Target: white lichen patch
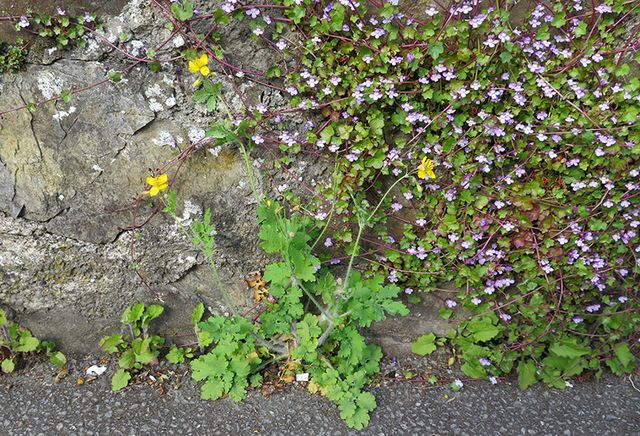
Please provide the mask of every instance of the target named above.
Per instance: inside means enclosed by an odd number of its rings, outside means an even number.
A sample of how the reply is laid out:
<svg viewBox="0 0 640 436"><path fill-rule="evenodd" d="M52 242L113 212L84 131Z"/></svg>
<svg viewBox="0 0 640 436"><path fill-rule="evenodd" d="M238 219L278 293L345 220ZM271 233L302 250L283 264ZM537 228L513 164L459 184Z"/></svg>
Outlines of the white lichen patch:
<svg viewBox="0 0 640 436"><path fill-rule="evenodd" d="M164 90L159 84L156 83L151 86L146 88L145 92L144 92L146 97L150 98L151 97L165 97Z"/></svg>
<svg viewBox="0 0 640 436"><path fill-rule="evenodd" d="M75 106L71 106L68 110L69 111L59 110L54 114L52 118L57 121L59 121L67 117L71 114L76 112L76 108Z"/></svg>
<svg viewBox="0 0 640 436"><path fill-rule="evenodd" d="M177 35L177 36L173 38L173 43L176 48L179 48L185 45L185 42L182 36L181 35Z"/></svg>
<svg viewBox="0 0 640 436"><path fill-rule="evenodd" d="M190 225L194 219L201 215L202 215L202 211L201 207L194 203L189 200L185 200L183 207L183 212L181 217L175 217L182 225Z"/></svg>
<svg viewBox="0 0 640 436"><path fill-rule="evenodd" d="M188 133L189 141L193 143L197 142L201 140L205 137L205 130L198 128L191 128Z"/></svg>
<svg viewBox="0 0 640 436"><path fill-rule="evenodd" d="M86 48L86 52L90 54L98 53L100 46L96 39L86 35L82 38L87 42Z"/></svg>
<svg viewBox="0 0 640 436"><path fill-rule="evenodd" d="M52 72L46 71L39 71L36 85L44 98L49 99L55 96L60 95L63 89L64 84L61 78L55 76Z"/></svg>
<svg viewBox="0 0 640 436"><path fill-rule="evenodd" d="M149 107L152 111L157 112L164 110L164 106L154 98L150 98L148 102Z"/></svg>
<svg viewBox="0 0 640 436"><path fill-rule="evenodd" d="M144 47L144 43L142 41L138 40L134 40L130 42L131 50L130 49L131 54L135 56L139 56L141 52L141 51Z"/></svg>
<svg viewBox="0 0 640 436"><path fill-rule="evenodd" d="M176 143L176 141L173 136L172 134L167 131L161 131L157 137L152 139L152 142L156 145L170 145L171 147L175 147Z"/></svg>
<svg viewBox="0 0 640 436"><path fill-rule="evenodd" d="M222 146L215 146L217 147L209 148L208 150L214 157L218 157L222 149Z"/></svg>

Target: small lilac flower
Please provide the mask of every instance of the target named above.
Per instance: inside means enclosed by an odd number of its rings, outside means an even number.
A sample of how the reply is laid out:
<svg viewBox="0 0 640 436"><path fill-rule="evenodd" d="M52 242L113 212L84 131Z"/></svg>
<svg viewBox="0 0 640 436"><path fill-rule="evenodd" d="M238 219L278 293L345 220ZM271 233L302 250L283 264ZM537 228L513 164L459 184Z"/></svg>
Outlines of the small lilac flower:
<svg viewBox="0 0 640 436"><path fill-rule="evenodd" d="M452 308L457 306L457 305L456 301L449 299L448 298L445 302L445 304L448 308Z"/></svg>
<svg viewBox="0 0 640 436"><path fill-rule="evenodd" d="M260 9L256 8L250 8L252 9L247 9L245 12L247 15L254 19L258 17L260 14Z"/></svg>
<svg viewBox="0 0 640 436"><path fill-rule="evenodd" d="M459 387L457 388L461 388L465 385L464 384L460 379L455 379L452 385Z"/></svg>
<svg viewBox="0 0 640 436"><path fill-rule="evenodd" d="M29 26L30 24L26 16L21 16L19 21L18 24L21 28L25 28Z"/></svg>
<svg viewBox="0 0 640 436"><path fill-rule="evenodd" d="M399 203L395 202L393 204L392 202L391 208L396 212L400 211L403 207L403 205Z"/></svg>
<svg viewBox="0 0 640 436"><path fill-rule="evenodd" d="M478 359L479 363L483 366L491 366L491 364L492 364L490 360L483 357Z"/></svg>
<svg viewBox="0 0 640 436"><path fill-rule="evenodd" d="M495 376L491 376L490 375L489 380L491 383L491 384L495 385L497 384L497 380Z"/></svg>
<svg viewBox="0 0 640 436"><path fill-rule="evenodd" d="M405 288L404 293L408 295L412 294L414 292L413 289L408 287L409 288Z"/></svg>
<svg viewBox="0 0 640 436"><path fill-rule="evenodd" d="M325 239L324 246L326 247L330 247L334 245L332 239L328 237Z"/></svg>
<svg viewBox="0 0 640 436"><path fill-rule="evenodd" d="M594 304L585 307L585 310L590 313L597 312L600 308L601 307L600 304Z"/></svg>
<svg viewBox="0 0 640 436"><path fill-rule="evenodd" d="M431 6L425 10L425 14L431 17L432 17L438 14L439 12L435 7Z"/></svg>
<svg viewBox="0 0 640 436"><path fill-rule="evenodd" d="M602 4L594 8L595 11L601 14L608 13L612 12L612 7L606 4Z"/></svg>
<svg viewBox="0 0 640 436"><path fill-rule="evenodd" d="M510 315L503 313L504 314L500 314L499 316L502 320L506 322L510 321L512 317Z"/></svg>
<svg viewBox="0 0 640 436"><path fill-rule="evenodd" d="M471 299L471 303L477 306L478 305L483 301L479 298L475 297Z"/></svg>

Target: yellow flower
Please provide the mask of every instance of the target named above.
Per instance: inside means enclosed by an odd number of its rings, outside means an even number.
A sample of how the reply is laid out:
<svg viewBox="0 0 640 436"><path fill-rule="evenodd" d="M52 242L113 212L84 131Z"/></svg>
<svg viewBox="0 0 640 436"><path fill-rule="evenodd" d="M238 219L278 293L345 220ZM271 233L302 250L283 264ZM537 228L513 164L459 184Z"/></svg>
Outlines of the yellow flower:
<svg viewBox="0 0 640 436"><path fill-rule="evenodd" d="M208 66L208 58L207 54L203 54L201 57L193 61L189 61L189 71L193 73L199 73L206 77L210 74L210 70Z"/></svg>
<svg viewBox="0 0 640 436"><path fill-rule="evenodd" d="M166 173L165 173L155 177L146 177L146 183L152 187L149 191L146 191L151 197L156 196L159 192L168 188L168 177Z"/></svg>
<svg viewBox="0 0 640 436"><path fill-rule="evenodd" d="M434 168L434 162L426 157L422 159L421 163L418 167L418 178L425 179L427 176L433 179L435 179L436 176L433 170Z"/></svg>

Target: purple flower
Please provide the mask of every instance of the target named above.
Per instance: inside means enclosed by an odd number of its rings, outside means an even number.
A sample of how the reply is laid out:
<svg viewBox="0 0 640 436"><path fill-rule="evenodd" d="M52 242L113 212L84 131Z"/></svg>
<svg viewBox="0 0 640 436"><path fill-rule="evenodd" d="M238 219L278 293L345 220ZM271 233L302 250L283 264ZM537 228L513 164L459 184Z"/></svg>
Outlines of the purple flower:
<svg viewBox="0 0 640 436"><path fill-rule="evenodd" d="M479 298L475 297L471 299L471 303L477 306L478 305L483 301Z"/></svg>
<svg viewBox="0 0 640 436"><path fill-rule="evenodd" d="M592 304L594 305L587 306L586 305L585 310L590 313L597 312L600 308L601 307L600 304Z"/></svg>
<svg viewBox="0 0 640 436"><path fill-rule="evenodd" d="M333 242L331 238L329 238L329 237L325 239L324 245L325 247L329 247L333 246Z"/></svg>
<svg viewBox="0 0 640 436"><path fill-rule="evenodd" d="M257 8L250 8L252 9L247 9L245 12L247 15L254 19L260 15L260 10Z"/></svg>
<svg viewBox="0 0 640 436"><path fill-rule="evenodd" d="M448 298L445 302L445 305L450 308L456 307L457 305L456 301L449 299Z"/></svg>
<svg viewBox="0 0 640 436"><path fill-rule="evenodd" d="M579 324L583 322L585 320L582 317L578 316L574 316L572 319L572 320L575 324Z"/></svg>
<svg viewBox="0 0 640 436"><path fill-rule="evenodd" d="M503 313L504 314L500 314L499 316L502 320L506 322L510 321L512 317L510 315Z"/></svg>
<svg viewBox="0 0 640 436"><path fill-rule="evenodd" d="M483 357L478 359L479 363L483 366L491 366L491 362L490 360Z"/></svg>
<svg viewBox="0 0 640 436"><path fill-rule="evenodd" d="M403 207L403 205L399 203L395 202L393 204L392 202L391 208L396 212L400 211Z"/></svg>
<svg viewBox="0 0 640 436"><path fill-rule="evenodd" d="M30 24L26 16L21 16L19 21L18 24L19 27L24 28L28 27Z"/></svg>

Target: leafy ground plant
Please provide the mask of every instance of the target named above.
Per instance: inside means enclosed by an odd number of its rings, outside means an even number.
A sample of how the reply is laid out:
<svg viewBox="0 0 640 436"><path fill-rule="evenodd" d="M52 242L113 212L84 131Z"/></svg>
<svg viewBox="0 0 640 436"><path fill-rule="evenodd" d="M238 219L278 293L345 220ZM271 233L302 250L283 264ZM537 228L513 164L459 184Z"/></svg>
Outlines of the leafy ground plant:
<svg viewBox="0 0 640 436"><path fill-rule="evenodd" d="M21 69L24 64L28 51L22 39L17 39L15 43L0 42L0 74L10 71L16 71Z"/></svg>
<svg viewBox="0 0 640 436"><path fill-rule="evenodd" d="M350 265L342 278L336 279L329 268L323 268L311 249L322 229L314 228L312 219L286 213L286 209L277 202L264 199L258 209L261 245L265 252L280 255L280 260L266 266L264 274L265 290L257 299L256 315L234 313L230 316L211 316L203 321L204 306L199 306L193 315L202 355L191 362L194 379L203 381L202 399L217 399L227 394L237 402L246 397L248 386L258 386L262 380L261 370L271 363L284 362L284 370L291 378L299 376L307 382L310 392L319 392L338 405L341 416L350 427L361 429L369 422L369 414L376 406L374 395L364 390L373 374L379 371L379 364L382 354L379 346L367 344L358 329L369 327L372 322L383 320L389 314L408 314L407 308L395 299L402 290L394 284L383 284L384 276L376 276L366 279ZM196 246L212 259L215 251L210 212L206 212L203 221L195 221L186 231ZM363 209L359 227L365 228L368 215Z"/></svg>
<svg viewBox="0 0 640 436"><path fill-rule="evenodd" d="M161 349L165 342L164 338L154 335L150 335L148 331L151 321L161 315L165 309L161 306L157 305L146 306L141 303L129 307L125 310L120 321L129 328L129 337L119 334L103 337L100 341L99 345L107 354L119 354L118 364L120 368L112 376L112 391L118 391L128 386L132 376L132 371L138 370L149 364L157 364ZM176 360L179 360L178 352L174 352Z"/></svg>
<svg viewBox="0 0 640 436"><path fill-rule="evenodd" d="M32 353L37 353L46 352L49 356L50 362L57 366L62 366L66 364L66 356L62 353L55 350L55 345L49 341L41 341L32 335L30 331L22 327L17 322L11 322L7 319L5 310L0 309L0 372L5 373L10 373L15 370L20 360Z"/></svg>

